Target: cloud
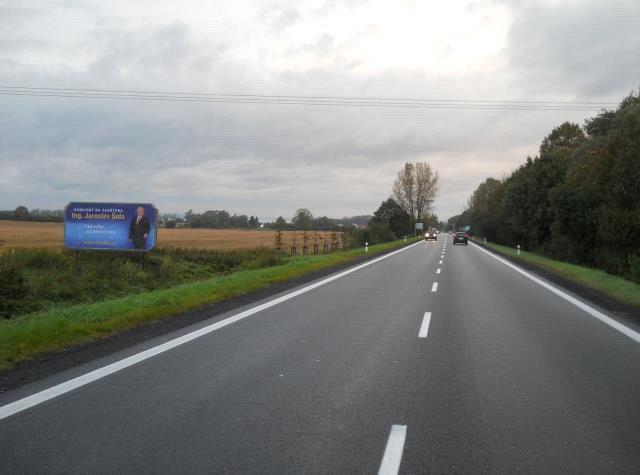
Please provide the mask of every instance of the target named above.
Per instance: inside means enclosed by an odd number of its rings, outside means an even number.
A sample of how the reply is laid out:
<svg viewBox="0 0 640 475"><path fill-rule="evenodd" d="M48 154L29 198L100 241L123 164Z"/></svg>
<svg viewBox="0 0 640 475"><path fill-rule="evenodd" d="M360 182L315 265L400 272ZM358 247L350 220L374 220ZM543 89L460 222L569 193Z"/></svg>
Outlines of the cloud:
<svg viewBox="0 0 640 475"><path fill-rule="evenodd" d="M583 2L520 2L520 8L514 9L513 20L509 34L508 58L512 66L519 74L520 79L528 83L527 89L539 94L546 92L576 97L609 97L617 95L622 91L628 92L637 86L636 82L640 76L640 62L637 58L640 50L640 38L637 20L640 16L640 3L633 1L604 2L592 0Z"/></svg>
<svg viewBox="0 0 640 475"><path fill-rule="evenodd" d="M260 22L269 22L276 32L281 32L294 24L300 17L300 13L297 9L290 7L288 3L279 4L274 2L267 4L263 4L260 2L256 16L257 20Z"/></svg>
<svg viewBox="0 0 640 475"><path fill-rule="evenodd" d="M614 29L616 15L592 3L574 18L563 4L502 3L482 0L449 11L435 4L432 12L442 11L443 18L470 15L454 26L440 20L441 39L429 43L421 33L423 2L399 4L387 23L385 2L328 2L319 8L298 1L294 10L288 3L237 2L235 9L193 12L167 2L150 11L145 3L64 2L54 5L59 24L48 34L51 20L37 2L11 14L20 18L22 32L6 34L0 44L0 83L13 85L249 94L446 99L518 99L590 97L622 98L628 87L623 79L610 78L591 63L613 50L606 66L628 78L637 66L624 55L639 44L630 35L629 19ZM0 96L0 165L3 170L0 191L0 207L13 208L19 204L43 208L63 207L70 200L152 201L165 212L220 209L272 218L306 207L318 215L339 216L370 213L389 195L395 175L405 161L428 161L441 174L441 197L434 203L441 219L460 212L473 189L488 176L499 177L517 167L530 154L535 154L543 137L566 119L580 123L590 113L580 112L390 108L202 103L18 97ZM605 15L606 39L592 31L600 15ZM622 1L618 10L630 17L636 7ZM460 43L453 39L461 24L468 29ZM401 19L417 16L403 31ZM573 32L568 43L562 29ZM481 49L464 49L477 41ZM427 22L438 24L436 13Z"/></svg>

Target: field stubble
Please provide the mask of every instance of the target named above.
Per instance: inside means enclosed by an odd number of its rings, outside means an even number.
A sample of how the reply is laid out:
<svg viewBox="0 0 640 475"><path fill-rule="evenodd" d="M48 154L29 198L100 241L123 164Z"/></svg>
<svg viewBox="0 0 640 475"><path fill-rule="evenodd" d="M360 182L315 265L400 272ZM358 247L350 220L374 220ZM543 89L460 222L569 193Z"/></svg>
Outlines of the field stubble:
<svg viewBox="0 0 640 475"><path fill-rule="evenodd" d="M249 249L260 247L274 248L276 232L270 229L256 230L221 229L200 229L178 228L174 229L158 228L158 247L174 247L224 250ZM0 221L0 249L35 248L62 249L63 245L63 237L64 227L62 223L49 223L14 221ZM316 242L322 247L323 242L331 241L331 232L308 232L308 245L311 246ZM282 231L283 246L288 246L292 244L294 236L294 231ZM303 236L301 232L297 232L296 237L297 245L302 248L303 242Z"/></svg>

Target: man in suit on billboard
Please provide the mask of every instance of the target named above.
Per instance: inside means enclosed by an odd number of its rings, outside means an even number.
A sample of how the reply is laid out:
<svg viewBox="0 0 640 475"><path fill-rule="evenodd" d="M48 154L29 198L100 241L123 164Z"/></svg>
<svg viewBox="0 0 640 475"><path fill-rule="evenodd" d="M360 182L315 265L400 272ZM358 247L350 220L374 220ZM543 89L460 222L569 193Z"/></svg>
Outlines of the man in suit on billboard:
<svg viewBox="0 0 640 475"><path fill-rule="evenodd" d="M145 215L144 217L145 210L141 205L137 209L137 214L131 219L129 234L129 240L133 242L134 248L143 250L146 249L146 240L150 231L150 225L149 220Z"/></svg>

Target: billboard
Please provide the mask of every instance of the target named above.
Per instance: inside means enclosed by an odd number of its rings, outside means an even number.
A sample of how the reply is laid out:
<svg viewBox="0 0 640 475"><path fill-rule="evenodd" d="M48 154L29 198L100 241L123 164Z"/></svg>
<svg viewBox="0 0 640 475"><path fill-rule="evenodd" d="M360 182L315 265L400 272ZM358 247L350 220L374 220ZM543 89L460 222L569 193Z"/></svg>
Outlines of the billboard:
<svg viewBox="0 0 640 475"><path fill-rule="evenodd" d="M114 203L72 202L65 207L64 234L64 246L73 249L87 249L149 251L156 245L157 233L158 212L154 205L149 203Z"/></svg>

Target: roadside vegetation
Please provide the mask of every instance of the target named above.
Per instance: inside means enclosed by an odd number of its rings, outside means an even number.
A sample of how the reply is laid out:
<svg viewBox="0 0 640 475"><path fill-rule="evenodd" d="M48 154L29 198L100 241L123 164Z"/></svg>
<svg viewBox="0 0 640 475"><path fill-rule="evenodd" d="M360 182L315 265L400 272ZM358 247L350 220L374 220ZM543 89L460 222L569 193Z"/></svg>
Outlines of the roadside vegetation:
<svg viewBox="0 0 640 475"><path fill-rule="evenodd" d="M383 202L372 217L364 216L343 219L348 221L339 225L325 216L317 219L307 208L298 209L289 225L281 216L273 225L275 232L239 231L244 234L251 232L273 239L269 246L251 249L219 250L198 248L194 233L205 231L238 232L226 228L237 226L240 218L243 229L263 226L257 217L231 216L225 211L207 211L199 215L189 211L182 222L173 221L173 225L163 228L166 233L190 233L189 248L160 247L146 254L123 252L85 251L76 254L74 250L19 247L6 247L0 254L0 369L7 369L19 362L107 336L156 320L180 314L318 271L349 263L365 255L365 247L373 255L416 241L413 236L416 223L422 222L424 227L438 225L437 217L429 212L438 192L438 174L426 163L408 163L399 171L389 199ZM20 207L14 212L5 212L7 218L19 216L28 221L31 215L26 207ZM354 222L356 218L366 218L367 226ZM238 240L228 239L227 245L238 245ZM212 244L210 235L204 248Z"/></svg>
<svg viewBox="0 0 640 475"><path fill-rule="evenodd" d="M640 286L621 277L612 275L600 270L577 265L552 259L539 254L523 251L518 255L516 249L488 242L486 246L512 258L551 272L577 283L596 290L613 299L628 305L640 308Z"/></svg>
<svg viewBox="0 0 640 475"><path fill-rule="evenodd" d="M455 227L469 225L475 236L512 247L520 245L523 250L536 252L550 258L599 269L640 284L640 253L637 243L640 233L640 97L633 94L623 100L616 110L604 110L594 117L585 121L584 128L576 124L565 123L554 129L541 143L538 156L528 158L524 164L504 179L489 178L478 187L470 197L466 212L449 220Z"/></svg>
<svg viewBox="0 0 640 475"><path fill-rule="evenodd" d="M176 249L155 251L150 257L148 267L142 269L139 255L112 253L87 253L80 256L80 274L76 276L75 255L67 252L58 253L42 250L14 251L0 255L2 282L0 288L4 294L0 299L4 304L5 319L0 319L0 369L7 369L21 361L114 334L125 329L136 327L146 322L172 316L210 304L233 298L270 285L301 277L309 273L351 262L365 254L363 247L329 254L289 257L268 249L249 251L221 252ZM404 240L369 246L370 256L404 245Z"/></svg>
<svg viewBox="0 0 640 475"><path fill-rule="evenodd" d="M283 263L283 255L271 249L263 248L251 250L217 251L195 249L163 248L147 254L143 268L142 255L137 253L85 251L78 254L68 250L58 251L47 249L21 249L9 250L0 254L0 318L13 318L20 315L48 309L56 306L91 302L169 287L242 270L249 270L277 265Z"/></svg>

